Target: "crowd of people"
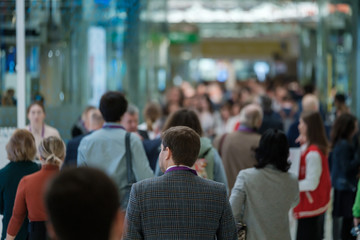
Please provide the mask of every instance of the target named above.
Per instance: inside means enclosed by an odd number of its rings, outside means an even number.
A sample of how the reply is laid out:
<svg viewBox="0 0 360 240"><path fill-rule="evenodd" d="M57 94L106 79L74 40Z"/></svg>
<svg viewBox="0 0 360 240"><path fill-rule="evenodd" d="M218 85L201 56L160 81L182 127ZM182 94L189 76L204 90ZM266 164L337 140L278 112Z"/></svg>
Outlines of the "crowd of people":
<svg viewBox="0 0 360 240"><path fill-rule="evenodd" d="M33 102L28 109L29 126L16 130L6 147L10 163L0 170L0 212L3 216L3 231L0 239L103 239L223 239L241 239L245 228L246 239L291 239L288 212L297 219L296 240L323 239L324 231L325 213L332 203L333 239L357 239L350 233L352 228L360 223L360 192L358 193L360 159L358 155L358 121L346 105L345 96L339 93L334 96L334 111L326 114L312 86L301 87L296 81L269 81L265 83L250 80L238 84L229 92L219 83L202 83L195 88L187 83L179 87L168 88L163 101L149 101L143 110L143 123L139 123L140 112L136 105L129 103L122 93L110 90L101 97L99 108L88 106L71 130L73 138L65 144L56 129L45 124L45 108L41 102ZM293 163L299 165L297 174L289 172L291 162L289 158L290 147L300 149L300 158Z"/></svg>

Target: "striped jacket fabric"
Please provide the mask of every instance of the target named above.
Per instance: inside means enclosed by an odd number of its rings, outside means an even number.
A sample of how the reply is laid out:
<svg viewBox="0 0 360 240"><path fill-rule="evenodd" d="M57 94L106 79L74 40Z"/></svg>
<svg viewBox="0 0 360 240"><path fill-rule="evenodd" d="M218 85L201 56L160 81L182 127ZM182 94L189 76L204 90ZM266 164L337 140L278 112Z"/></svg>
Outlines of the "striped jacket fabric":
<svg viewBox="0 0 360 240"><path fill-rule="evenodd" d="M178 170L167 173L160 177L144 180L133 185L131 192L126 216L127 220L127 233L124 239L168 239L192 239L196 240L207 239L225 239L229 240L233 239L237 239L235 223L227 195L226 189L224 184L201 178L188 171Z"/></svg>

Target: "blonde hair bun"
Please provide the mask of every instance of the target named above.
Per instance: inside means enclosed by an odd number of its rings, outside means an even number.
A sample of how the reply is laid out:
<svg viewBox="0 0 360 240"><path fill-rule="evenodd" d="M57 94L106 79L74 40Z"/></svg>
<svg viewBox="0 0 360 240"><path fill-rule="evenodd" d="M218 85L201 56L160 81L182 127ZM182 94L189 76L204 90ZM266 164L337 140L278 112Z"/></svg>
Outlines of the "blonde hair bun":
<svg viewBox="0 0 360 240"><path fill-rule="evenodd" d="M63 160L65 157L65 144L61 138L55 136L51 136L43 139L40 144L38 148L41 157L45 162L47 164L51 164L60 166L62 164Z"/></svg>

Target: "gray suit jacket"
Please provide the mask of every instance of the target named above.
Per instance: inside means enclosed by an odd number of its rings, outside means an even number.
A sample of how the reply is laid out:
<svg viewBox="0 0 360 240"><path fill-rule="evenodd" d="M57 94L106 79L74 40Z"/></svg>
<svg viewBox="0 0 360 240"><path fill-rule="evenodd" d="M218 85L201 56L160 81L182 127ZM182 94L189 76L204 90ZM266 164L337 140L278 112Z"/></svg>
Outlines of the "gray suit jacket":
<svg viewBox="0 0 360 240"><path fill-rule="evenodd" d="M128 230L125 239L192 239L196 240L207 239L215 239L215 235L218 240L225 239L237 239L235 223L224 184L201 178L188 171L183 171L179 170L166 173L160 177L144 180L133 185L127 210L127 217Z"/></svg>

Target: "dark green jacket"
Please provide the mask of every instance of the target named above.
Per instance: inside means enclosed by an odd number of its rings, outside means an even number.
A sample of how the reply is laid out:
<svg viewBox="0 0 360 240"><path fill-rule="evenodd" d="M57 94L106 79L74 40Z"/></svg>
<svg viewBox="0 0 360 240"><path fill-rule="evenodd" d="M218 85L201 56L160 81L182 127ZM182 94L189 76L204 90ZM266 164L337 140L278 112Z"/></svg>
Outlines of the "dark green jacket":
<svg viewBox="0 0 360 240"><path fill-rule="evenodd" d="M3 226L1 240L5 240L8 224L11 218L15 199L17 188L19 183L23 176L31 174L39 170L40 166L34 162L28 161L22 161L18 162L11 162L4 167L0 171L0 212L3 216L2 222ZM28 219L25 219L24 223L21 228L15 240L25 240L27 236Z"/></svg>

